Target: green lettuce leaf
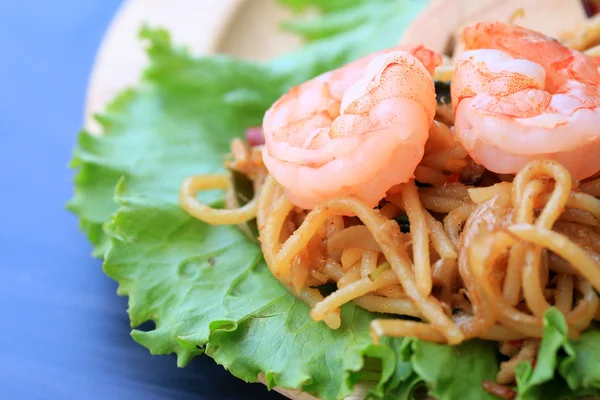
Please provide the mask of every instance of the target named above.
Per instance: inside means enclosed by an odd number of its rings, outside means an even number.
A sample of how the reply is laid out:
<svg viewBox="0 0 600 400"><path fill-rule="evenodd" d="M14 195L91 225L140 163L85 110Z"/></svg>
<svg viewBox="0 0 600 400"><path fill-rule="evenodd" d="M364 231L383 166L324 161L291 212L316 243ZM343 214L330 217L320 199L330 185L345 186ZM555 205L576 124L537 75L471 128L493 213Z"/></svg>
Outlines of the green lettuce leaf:
<svg viewBox="0 0 600 400"><path fill-rule="evenodd" d="M256 381L259 373L264 373L270 387L302 388L324 399L338 399L350 394L360 378L365 356L381 359L383 381L391 376L396 362L392 351L373 346L369 334L369 321L375 316L352 305L342 308L344 323L336 332L310 319L308 307L291 296L268 271L258 246L232 227L212 227L191 218L177 205L178 189L183 179L189 175L222 170L222 157L233 137L243 135L244 128L259 124L265 111L284 89L281 76L265 67L224 58L193 59L183 49L173 49L165 32L144 30L143 35L150 43L151 68L145 73L144 87L129 93L110 107L101 121L105 131L102 137L81 133L76 156L79 167L76 195L70 206L73 210L87 212L101 225L106 220L105 233L111 235L111 246L106 254L104 271L119 283L118 294L129 296L129 311L132 328L151 319L157 327L150 331L133 330L132 336L154 354L177 353L180 367L204 351L237 376L248 381ZM219 205L221 196L213 194L202 198L207 202ZM116 204L113 188L116 184Z"/></svg>
<svg viewBox="0 0 600 400"><path fill-rule="evenodd" d="M273 61L271 65L274 70L291 78L290 83L297 84L317 75L349 62L370 53L397 45L408 24L427 4L429 0L336 0L330 4L326 1L286 0L285 2L303 9L307 7L316 6L329 12L311 18L301 17L284 25L285 28L294 32L311 42L298 51Z"/></svg>
<svg viewBox="0 0 600 400"><path fill-rule="evenodd" d="M543 317L544 333L534 369L529 362L521 362L515 369L518 393L518 398L524 400L551 399L573 399L578 397L597 394L600 387L597 349L600 348L600 336L597 329L592 328L583 334L578 340L570 341L567 336L568 328L565 319L561 312L555 308L550 308Z"/></svg>
<svg viewBox="0 0 600 400"><path fill-rule="evenodd" d="M312 8L316 9L322 13L346 9L362 3L366 0L279 0L280 3L296 11L304 11Z"/></svg>
<svg viewBox="0 0 600 400"><path fill-rule="evenodd" d="M397 365L394 374L384 385L385 393L383 397L379 397L374 393L373 398L392 399L425 399L433 397L446 400L481 399L495 400L495 397L486 392L481 385L483 380L494 380L498 369L498 363L495 343L481 340L471 340L455 346L432 343L407 338L403 339L389 339L383 343L393 348L396 356Z"/></svg>
<svg viewBox="0 0 600 400"><path fill-rule="evenodd" d="M544 335L541 343L535 368L528 362L522 362L517 366L515 371L519 398L524 400L541 398L543 391L543 384L553 379L555 368L557 364L557 351L562 348L569 352L573 352L567 340L567 334L568 328L565 319L559 310L552 308L546 312L543 319L544 327Z"/></svg>
<svg viewBox="0 0 600 400"><path fill-rule="evenodd" d="M420 397L415 397L415 391L418 389L424 389L425 394L427 391L422 378L413 371L413 367L411 359L413 339L407 338L384 338L381 339L383 344L393 349L396 361L396 365L392 377L382 385L383 391L371 391L369 398L375 399L390 400L395 399L410 400Z"/></svg>
<svg viewBox="0 0 600 400"><path fill-rule="evenodd" d="M403 380L396 386L384 394L383 400L424 400L429 399L428 391L423 378L416 373L412 373L410 376Z"/></svg>
<svg viewBox="0 0 600 400"><path fill-rule="evenodd" d="M402 393L409 395L412 390L411 382L414 374L412 363L410 359L412 352L412 339L407 338L403 339L382 338L382 343L392 348L395 354L396 364L392 377L383 385L383 394L378 391L373 391L371 395L375 398L381 397L386 398L392 396L398 396ZM418 382L422 382L421 378Z"/></svg>
<svg viewBox="0 0 600 400"><path fill-rule="evenodd" d="M85 231L94 248L93 255L97 257L103 257L107 250L110 241L108 236L104 231L103 226L117 210L117 205L113 199L114 188L121 176L121 171L112 169L109 162L105 161L105 155L95 144L95 138L84 131L79 134L78 141L70 166L78 171L75 177L75 196L67 203L67 208L79 217L80 228ZM98 118L106 132L110 131L111 123L109 116L119 112L136 93L129 90L124 92L108 106L103 117Z"/></svg>
<svg viewBox="0 0 600 400"><path fill-rule="evenodd" d="M428 0L373 0L368 2L360 1L345 1L344 7L329 9L328 13L310 17L303 16L287 22L282 26L287 30L297 34L307 41L314 41L351 32L362 38L370 38L369 42L364 42L369 52L381 46L388 47L398 43L407 23L427 4Z"/></svg>
<svg viewBox="0 0 600 400"><path fill-rule="evenodd" d="M570 354L561 361L559 368L559 372L566 381L572 390L588 390L597 391L600 387L600 331L596 328L583 333L579 339L572 340L570 345L571 349Z"/></svg>
<svg viewBox="0 0 600 400"><path fill-rule="evenodd" d="M173 49L166 32L143 29L140 36L150 42L148 53L151 61L150 68L145 73L145 88L127 91L108 107L105 113L97 118L103 127L103 136L94 136L84 131L79 136L72 164L78 170L75 180L75 195L67 207L77 214L92 243L96 246L94 255L101 256L106 252L108 239L101 226L119 209L114 199L114 189L120 178L125 177L130 188L149 197L176 201L181 180L190 175L222 170L222 156L229 148L229 142L233 137L243 135L245 128L261 124L264 112L283 90L280 79L263 66L222 57L196 59L189 56L185 49ZM180 157L174 157L165 164L165 147L178 153Z"/></svg>
<svg viewBox="0 0 600 400"><path fill-rule="evenodd" d="M387 377L391 375L395 361L391 350L373 346L369 336L369 325L372 315L350 304L342 309L343 326L335 332L322 323L315 323L310 319L308 306L298 301L279 284L266 267L259 248L233 227L215 227L199 222L182 211L176 203L134 194L125 181L118 188L118 199L122 205L109 228L114 239L104 265L105 272L119 283L119 294L129 295L129 314L134 327L148 320L154 321L156 328L150 331L133 330L132 337L155 354L177 353L179 366L185 366L192 357L204 351L236 376L247 381L257 381L258 373L264 373L270 387L302 388L324 399L338 399L350 394L359 375L353 375L363 367L363 356L382 358ZM166 158L176 157L178 152L167 152Z"/></svg>
<svg viewBox="0 0 600 400"><path fill-rule="evenodd" d="M495 349L495 343L481 340L471 340L456 346L444 345L415 340L413 340L413 354L411 358L414 370L428 386L430 395L440 399L456 400L465 399L488 399L493 400L496 398L484 390L480 384L485 380L494 380L498 369L498 362Z"/></svg>

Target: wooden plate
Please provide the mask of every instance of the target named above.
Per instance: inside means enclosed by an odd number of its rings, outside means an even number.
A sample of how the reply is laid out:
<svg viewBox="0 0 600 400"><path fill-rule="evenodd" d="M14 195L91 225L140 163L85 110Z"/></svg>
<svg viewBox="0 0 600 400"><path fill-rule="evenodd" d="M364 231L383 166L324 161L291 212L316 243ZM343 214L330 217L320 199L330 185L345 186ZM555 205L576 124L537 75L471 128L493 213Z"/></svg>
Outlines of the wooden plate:
<svg viewBox="0 0 600 400"><path fill-rule="evenodd" d="M432 0L430 4L413 22L404 33L402 40L411 43L421 43L434 50L449 55L455 42L455 38L461 27L466 24L480 20L493 19L503 21L508 21L514 16L517 24L545 33L556 38L565 31L585 21L586 15L583 4L578 0L481 0L477 1L467 0Z"/></svg>
<svg viewBox="0 0 600 400"><path fill-rule="evenodd" d="M224 53L245 59L265 60L300 46L299 39L278 29L281 22L290 16L289 11L278 5L275 0L126 0L114 18L99 49L89 85L85 109L85 125L91 131L98 134L99 128L93 119L93 115L102 111L107 103L124 88L135 85L146 61L145 55L137 36L140 27L143 23L167 28L175 42L185 44L196 54ZM478 19L491 19L508 20L517 9L523 8L524 16L518 22L551 35L555 35L583 21L586 17L583 7L578 0L480 0L476 2L469 0L433 0L426 10L409 26L402 39L406 42L423 43L435 50L448 53L452 46L453 38L460 27L466 23Z"/></svg>
<svg viewBox="0 0 600 400"><path fill-rule="evenodd" d="M266 60L302 45L296 36L282 32L278 28L282 22L290 17L289 11L277 4L275 0L125 0L110 25L98 51L88 87L85 109L85 126L93 133L99 133L100 129L94 120L93 115L101 112L104 108L119 92L128 87L136 85L147 59L138 36L139 28L145 23L152 27L163 27L168 29L175 43L185 45L195 54L225 53L242 58L257 60Z"/></svg>
<svg viewBox="0 0 600 400"><path fill-rule="evenodd" d="M136 85L146 62L145 54L137 37L139 29L144 22L153 27L161 26L168 29L175 43L185 44L194 54L224 53L245 59L264 60L301 46L299 39L278 29L281 22L291 15L273 0L126 0L112 21L98 52L88 88L85 110L85 127L93 133L99 134L100 130L92 115L102 112L107 103L125 88ZM519 23L551 35L555 35L583 21L586 17L582 5L576 0L433 0L426 10L418 17L399 40L414 43L423 43L440 52L451 52L453 38L462 25L475 20L488 19L508 20L517 9L523 8L525 13ZM317 400L312 396L301 392L274 388L279 392L290 398L298 400ZM367 389L360 385L350 399L363 399Z"/></svg>

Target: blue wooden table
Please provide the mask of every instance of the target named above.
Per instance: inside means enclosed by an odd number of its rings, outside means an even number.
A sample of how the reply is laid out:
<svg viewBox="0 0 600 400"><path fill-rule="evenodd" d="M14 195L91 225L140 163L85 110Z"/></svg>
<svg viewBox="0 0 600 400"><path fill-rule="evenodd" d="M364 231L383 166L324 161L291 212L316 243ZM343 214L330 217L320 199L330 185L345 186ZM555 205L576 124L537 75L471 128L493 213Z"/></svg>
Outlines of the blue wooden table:
<svg viewBox="0 0 600 400"><path fill-rule="evenodd" d="M120 0L21 0L16 1L0 1L0 387L0 399L193 399L282 398L259 384L246 384L236 379L207 357L199 357L184 369L177 369L174 356L154 356L131 339L125 299L116 297L116 284L102 274L100 261L90 258L91 248L78 228L76 218L64 210L64 204L71 197L73 172L67 168L77 133L81 125L86 86L96 50Z"/></svg>

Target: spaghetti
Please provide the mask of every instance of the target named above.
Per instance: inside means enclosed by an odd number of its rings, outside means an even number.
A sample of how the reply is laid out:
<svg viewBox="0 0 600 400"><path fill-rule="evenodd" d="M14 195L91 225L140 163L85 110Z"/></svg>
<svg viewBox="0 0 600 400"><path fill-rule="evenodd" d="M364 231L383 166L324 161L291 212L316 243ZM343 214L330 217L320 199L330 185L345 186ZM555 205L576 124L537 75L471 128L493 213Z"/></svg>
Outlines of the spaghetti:
<svg viewBox="0 0 600 400"><path fill-rule="evenodd" d="M600 177L595 176L581 182L574 181L566 168L556 161L539 159L531 161L513 177L495 174L474 163L451 133L454 115L440 107L430 130L424 157L415 172L416 180L393 187L374 209L355 197L339 197L324 201L310 210L296 207L287 198L282 187L267 171L262 162L260 145L248 146L238 139L233 141L231 156L225 167L244 175L253 182L254 198L241 206L234 201L233 190L228 174L188 177L181 187L180 203L189 214L210 224L238 224L256 219L263 253L270 271L296 297L310 306L312 320L323 321L333 330L341 326L340 307L351 302L367 310L397 317L372 320L371 331L375 342L382 336L408 336L434 342L457 344L471 337L499 341L501 350L517 340L520 344L506 353L512 359L502 364L497 378L498 384L514 381L514 368L520 360L534 360L543 332L543 315L553 305L565 315L571 337L577 337L600 313L600 199ZM214 209L198 202L196 195L199 190L228 189L228 209ZM578 48L592 45L587 35L594 25L578 36ZM326 283L334 283L338 289L325 296L318 289ZM402 232L400 218L408 221L410 232ZM486 382L494 390L502 390Z"/></svg>
<svg viewBox="0 0 600 400"><path fill-rule="evenodd" d="M198 202L195 190L226 188L226 175L204 175L188 178L181 189L181 204L192 216L212 224L238 224L257 217L262 249L270 270L292 294L312 307L311 316L315 321L323 321L334 330L341 325L339 306L351 302L370 311L422 319L418 322L401 318L372 321L372 331L375 341L381 336L411 336L426 340L456 344L466 339L477 337L500 341L541 338L543 331L542 315L553 304L566 315L570 336L576 336L588 326L598 313L600 302L594 288L600 291L600 241L581 242L585 234L599 236L600 202L594 195L600 183L598 178L577 184L559 163L541 160L531 162L510 182L498 182L490 186L468 185L459 182L418 188L414 181L396 188L374 209L351 197L330 200L310 210L297 209L285 196L283 189L260 165L235 156L227 167L244 173L254 181L256 197L238 209L213 209ZM508 382L515 363L504 363L498 382ZM325 298L317 288L328 282L335 282L339 288ZM395 219L406 214L412 232L402 233ZM573 212L586 218L573 220ZM441 169L440 174L452 176L450 171ZM256 147L241 154L261 151Z"/></svg>

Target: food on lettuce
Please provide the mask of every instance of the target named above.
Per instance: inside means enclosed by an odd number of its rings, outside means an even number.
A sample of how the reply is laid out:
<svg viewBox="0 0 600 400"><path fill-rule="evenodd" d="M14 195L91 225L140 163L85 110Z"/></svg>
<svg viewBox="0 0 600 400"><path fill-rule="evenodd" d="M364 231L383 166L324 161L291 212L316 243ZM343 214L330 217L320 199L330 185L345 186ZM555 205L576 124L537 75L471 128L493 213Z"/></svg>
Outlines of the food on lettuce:
<svg viewBox="0 0 600 400"><path fill-rule="evenodd" d="M436 117L426 133L422 158L413 171L416 179L390 187L377 204L367 204L350 191L343 197L322 196L314 207L300 208L285 192L286 177L271 176L261 157L271 139L257 128L267 108L299 78L285 60L264 67L228 59L195 59L173 48L164 32L144 31L150 42L151 67L145 74L146 86L121 96L101 119L106 135L99 137L82 134L74 163L81 168L77 178L77 195L71 204L96 245L105 251L105 271L119 282L119 293L130 295L130 314L133 327L151 318L157 328L147 332L134 330L133 337L156 354L176 352L180 366L204 351L243 380L256 381L261 373L269 387L297 388L325 399L342 398L351 393L358 382L370 382L372 398L412 398L426 394L440 399L495 398L492 394L525 398L562 398L594 394L600 384L600 373L591 354L600 347L599 332L592 321L598 309L597 285L598 249L593 239L598 233L598 180L574 181L567 169L555 161L533 160L513 176L494 173L477 164L453 135L453 115L446 102L438 103ZM333 50L343 37L365 29L366 23L318 40L294 56L301 71L325 72L317 50L326 44ZM332 13L349 13L373 3L349 2ZM205 224L182 210L177 197L180 183L185 180L181 198ZM210 191L196 196L196 191L213 187L228 189L224 201ZM341 55L360 44L353 40L338 49ZM221 159L231 139L231 149L222 174ZM351 97L355 99L370 87L366 81ZM340 57L326 68L331 70L348 60ZM445 86L428 78L435 90ZM263 251L252 241L257 233Z"/></svg>
<svg viewBox="0 0 600 400"><path fill-rule="evenodd" d="M582 189L569 170L549 156L538 156L536 135L513 128L506 135L531 136L532 146L519 148L526 162L515 166L512 157L501 153L477 153L463 146L469 135L491 135L488 131L504 125L484 121L476 128L434 119L435 99L431 74L442 58L426 51L426 56L394 49L367 57L293 88L272 106L264 118L265 145L249 146L234 138L228 169L245 174L254 184L254 199L235 209L214 209L196 200L198 190L228 188L228 174L190 176L181 187L181 206L199 220L213 224L240 224L256 218L262 251L271 272L290 292L310 306L313 321L324 321L332 330L341 326L340 306L351 302L369 311L406 317L375 319L370 325L376 343L381 336L406 337L454 345L472 338L495 340L510 360L502 364L497 376L498 383L513 383L518 362L535 360L544 331L543 316L553 306L563 313L573 336L589 328L600 307L600 241L587 240L600 234L594 229L600 217L600 199L593 197L594 188L600 187L600 179L584 180ZM519 27L495 22L466 26L463 36L469 47L497 46L513 53L512 57L497 49L463 53L457 64L454 102L457 121L470 121L475 109L480 118L503 119L505 123L529 125L507 113L511 105L523 112L521 104L533 90L530 82L543 86L544 68L530 60L514 59L514 52L545 44L545 66L552 66L555 55L559 77L547 76L558 89L584 83L573 82L579 67L596 79L590 89L556 94L584 104L596 104L597 71L583 67L595 64L592 58ZM473 182L474 169L481 170L470 156L485 164L505 165L517 175L500 175L488 169L480 172L481 180ZM406 141L406 131L428 136L428 143ZM411 231L403 234L396 219L405 215ZM317 288L333 283L338 289L324 296ZM428 186L418 188L405 174L409 173ZM494 394L503 393L500 387L487 383L483 386ZM590 130L576 119L566 128ZM596 174L600 167L587 166L585 177ZM569 168L580 171L576 161L585 162L582 158L569 161ZM596 111L580 106L573 116ZM560 114L556 106L543 115L550 117ZM564 136L545 127L550 138ZM490 32L504 35L496 40L490 39ZM572 64L562 62L570 54ZM452 135L454 127L461 142ZM538 73L533 79L525 72ZM409 164L416 157L419 164Z"/></svg>

